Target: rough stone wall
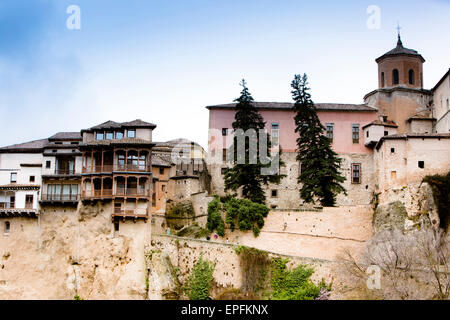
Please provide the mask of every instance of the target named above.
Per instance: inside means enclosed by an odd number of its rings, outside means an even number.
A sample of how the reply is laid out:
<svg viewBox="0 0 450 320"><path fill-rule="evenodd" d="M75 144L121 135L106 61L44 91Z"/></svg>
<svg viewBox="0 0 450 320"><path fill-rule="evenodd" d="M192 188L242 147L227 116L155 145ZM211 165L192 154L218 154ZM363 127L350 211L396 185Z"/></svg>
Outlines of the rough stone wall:
<svg viewBox="0 0 450 320"><path fill-rule="evenodd" d="M132 222L120 222L120 230L116 233L110 215L112 211L111 204L98 204L94 206L81 206L71 209L64 207L44 207L41 211L40 222L36 219L11 218L11 231L9 236L0 236L0 299L73 299L75 294L84 299L142 299L146 298L145 280L146 276L145 245L149 243L150 231L149 224L142 221Z"/></svg>
<svg viewBox="0 0 450 320"><path fill-rule="evenodd" d="M235 245L209 241L163 236L152 235L152 250L160 251L170 256L171 264L179 268L179 274L178 278L181 283L186 283L187 279L191 273L192 268L202 255L206 259L215 263L215 269L213 275L216 282L212 291L213 296L225 288L241 288L243 280L239 257L234 251ZM292 268L300 264L307 265L313 267L315 271L311 278L314 282L319 283L323 278L328 284L332 283L331 299L340 299L344 298L343 293L346 286L345 280L340 278L338 270L339 263L334 261L319 259L313 259L295 256L282 255L275 253L270 253L270 257L281 257L289 259L288 267ZM167 288L173 288L172 281L161 281L158 283L168 283Z"/></svg>
<svg viewBox="0 0 450 320"><path fill-rule="evenodd" d="M375 171L373 164L373 154L356 154L338 154L343 160L341 164L341 171L346 180L343 185L347 191L347 195L340 194L337 198L337 205L363 205L370 204L373 198ZM274 184L269 184L265 189L268 208L287 209L312 208L313 205L304 203L300 196L299 191L300 187L297 181L299 174L299 164L296 158L296 152L286 152L281 155L285 165L281 169L281 173L287 175L278 185ZM222 166L214 164L210 168L212 179L213 193L221 196L225 195L224 188L224 179L221 170ZM353 184L351 178L351 167L353 163L357 163L361 164L361 184ZM277 190L277 195L273 198L271 190Z"/></svg>

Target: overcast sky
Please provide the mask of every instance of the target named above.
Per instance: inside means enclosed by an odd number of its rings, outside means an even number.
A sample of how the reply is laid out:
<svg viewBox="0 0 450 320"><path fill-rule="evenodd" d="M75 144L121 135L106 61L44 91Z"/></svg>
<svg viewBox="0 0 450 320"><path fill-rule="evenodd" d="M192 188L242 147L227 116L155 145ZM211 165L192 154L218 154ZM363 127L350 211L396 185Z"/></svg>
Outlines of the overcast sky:
<svg viewBox="0 0 450 320"><path fill-rule="evenodd" d="M119 122L140 119L157 124L153 140L164 141L181 137L196 141L207 147L208 112L204 106L232 102L240 93L239 81L243 78L247 80L250 91L257 101L291 101L290 83L295 73L308 73L314 102L362 103L364 95L377 87L377 67L374 59L396 46L396 21L400 21L403 46L419 51L427 61L424 67L424 88L432 88L450 66L450 0L416 1L412 0L392 1L211 0L94 0L0 0L0 146L44 138L60 131L77 131L110 120ZM81 30L69 30L65 24L70 15L66 12L68 5L78 5L81 11ZM367 21L371 15L366 12L369 5L377 5L381 11L380 29L368 28Z"/></svg>

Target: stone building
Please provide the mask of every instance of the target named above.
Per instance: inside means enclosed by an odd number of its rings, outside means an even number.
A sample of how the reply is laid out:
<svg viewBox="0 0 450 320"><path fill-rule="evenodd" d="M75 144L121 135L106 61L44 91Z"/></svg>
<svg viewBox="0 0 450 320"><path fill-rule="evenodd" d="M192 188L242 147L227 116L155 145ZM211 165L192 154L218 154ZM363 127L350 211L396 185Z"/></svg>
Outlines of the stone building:
<svg viewBox="0 0 450 320"><path fill-rule="evenodd" d="M405 48L399 34L396 47L376 59L378 66L378 89L372 91L364 97L364 104L316 103L319 118L326 129L325 134L332 139L332 146L342 159L341 171L347 180L343 185L347 191L348 196L338 195L337 205L363 205L372 203L377 194L402 183L417 183L427 174L447 172L450 168L450 151L448 143L450 136L449 96L450 88L449 72L447 72L434 88L429 90L423 88L423 64L426 60L415 50ZM306 206L299 196L297 180L302 165L296 161L296 136L292 103L268 102L255 102L254 104L266 122L266 130L277 139L282 150L285 166L280 172L287 175L279 185L270 185L265 190L270 208L297 209ZM209 166L212 177L212 188L214 193L224 194L223 169L231 165L226 162L226 150L231 146L233 139L232 129L235 113L235 104L209 105ZM401 162L392 162L394 153L397 158L401 158ZM396 152L385 152L394 148Z"/></svg>

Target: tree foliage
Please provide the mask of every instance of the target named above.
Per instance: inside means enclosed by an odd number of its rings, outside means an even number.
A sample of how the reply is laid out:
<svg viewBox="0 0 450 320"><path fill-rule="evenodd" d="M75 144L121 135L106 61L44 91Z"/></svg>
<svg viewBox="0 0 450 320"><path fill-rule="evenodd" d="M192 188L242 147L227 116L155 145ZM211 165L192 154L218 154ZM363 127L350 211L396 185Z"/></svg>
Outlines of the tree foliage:
<svg viewBox="0 0 450 320"><path fill-rule="evenodd" d="M210 296L210 292L213 280L214 280L213 276L214 268L215 268L214 264L207 260L204 260L203 257L200 257L199 261L195 264L191 275L189 276L186 288L186 293L191 300L207 300Z"/></svg>
<svg viewBox="0 0 450 320"><path fill-rule="evenodd" d="M262 168L270 168L271 164L264 164L261 162L260 155L268 155L271 147L270 137L267 133L268 150L260 150L260 141L259 130L264 129L266 124L253 103L254 100L249 91L244 80L242 80L241 85L242 87L241 96L234 101L237 102L236 108L235 119L232 125L234 131L241 129L245 132L252 129L257 133L256 138L247 137L245 140L245 158L242 164L236 163L235 159L238 159L238 138L234 137L232 146L228 151L228 158L233 160L234 166L226 170L224 178L226 191L231 190L235 191L242 187L242 197L258 203L265 203L266 198L262 186L271 183L279 184L283 177L278 170L269 175L260 173ZM257 156L256 163L252 163L250 159L250 150L251 142L257 144ZM279 156L280 166L283 165ZM250 141L250 139L257 139L257 141Z"/></svg>
<svg viewBox="0 0 450 320"><path fill-rule="evenodd" d="M344 187L340 184L346 181L344 177L340 175L339 171L341 160L338 156L332 149L330 139L323 134L325 129L318 117L315 106L310 95L308 86L307 75L302 76L296 75L291 85L294 104L293 109L295 113L295 121L296 127L295 131L299 136L297 140L297 159L301 164L301 172L298 178L298 182L302 185L300 192L301 197L308 203L312 203L316 197L323 206L335 206L336 195L342 192L346 193Z"/></svg>
<svg viewBox="0 0 450 320"><path fill-rule="evenodd" d="M207 224L206 226L209 231L212 232L217 229L217 234L222 237L224 236L225 232L225 225L221 215L222 209L222 204L219 197L215 196L213 200L208 204L208 209L207 211L208 215L207 220Z"/></svg>
<svg viewBox="0 0 450 320"><path fill-rule="evenodd" d="M264 218L268 216L269 211L268 207L262 204L253 202L245 199L230 198L224 205L226 212L226 221L230 228L234 231L237 225L239 230L244 231L252 230L256 238L257 237L264 225Z"/></svg>

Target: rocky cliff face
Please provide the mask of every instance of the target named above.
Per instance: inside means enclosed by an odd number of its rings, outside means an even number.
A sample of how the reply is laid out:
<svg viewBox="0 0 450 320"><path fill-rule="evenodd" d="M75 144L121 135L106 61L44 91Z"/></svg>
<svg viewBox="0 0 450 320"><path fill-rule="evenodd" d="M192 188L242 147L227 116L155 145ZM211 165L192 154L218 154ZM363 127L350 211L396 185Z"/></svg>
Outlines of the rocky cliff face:
<svg viewBox="0 0 450 320"><path fill-rule="evenodd" d="M414 228L420 229L426 226L431 226L434 228L438 228L440 221L437 207L434 200L432 188L425 182L420 184L414 184L398 189L391 189L380 196L380 203L376 208L374 214L374 232L389 229L410 230Z"/></svg>
<svg viewBox="0 0 450 320"><path fill-rule="evenodd" d="M93 206L81 206L72 209L52 207L42 209L40 221L21 218L11 218L11 233L7 236L0 236L0 299L73 299L77 296L83 299L146 299L145 281L146 271L144 252L145 240L150 228L142 221L120 223L120 232L115 232L111 220L110 213L112 209L110 204L98 204Z"/></svg>

